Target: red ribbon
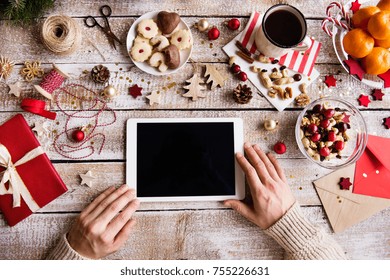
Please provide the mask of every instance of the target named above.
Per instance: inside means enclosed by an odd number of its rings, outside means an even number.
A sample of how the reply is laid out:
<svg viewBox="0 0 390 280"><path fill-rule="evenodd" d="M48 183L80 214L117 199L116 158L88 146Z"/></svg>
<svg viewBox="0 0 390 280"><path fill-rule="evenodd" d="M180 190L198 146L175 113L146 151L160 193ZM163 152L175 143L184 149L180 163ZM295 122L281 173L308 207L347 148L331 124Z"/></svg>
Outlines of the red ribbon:
<svg viewBox="0 0 390 280"><path fill-rule="evenodd" d="M56 119L56 113L45 110L45 105L47 104L43 101L34 99L26 98L22 100L21 107L23 110L31 113L36 114L49 119L54 120Z"/></svg>

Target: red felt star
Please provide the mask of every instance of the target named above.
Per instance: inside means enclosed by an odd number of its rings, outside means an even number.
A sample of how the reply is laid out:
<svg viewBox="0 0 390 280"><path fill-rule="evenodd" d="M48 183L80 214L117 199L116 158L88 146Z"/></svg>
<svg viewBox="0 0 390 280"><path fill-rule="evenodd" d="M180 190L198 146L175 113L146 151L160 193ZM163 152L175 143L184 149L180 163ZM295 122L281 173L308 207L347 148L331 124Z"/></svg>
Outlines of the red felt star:
<svg viewBox="0 0 390 280"><path fill-rule="evenodd" d="M344 116L342 120L344 123L350 123L350 118L351 116L346 114L345 112L344 115Z"/></svg>
<svg viewBox="0 0 390 280"><path fill-rule="evenodd" d="M355 13L359 10L361 5L358 0L354 1L351 5L351 6L350 10L354 11L352 12Z"/></svg>
<svg viewBox="0 0 390 280"><path fill-rule="evenodd" d="M386 118L384 118L383 121L383 123L387 129L390 129L390 117Z"/></svg>
<svg viewBox="0 0 390 280"><path fill-rule="evenodd" d="M378 77L380 77L383 81L384 79L384 86L385 88L389 88L390 86L390 70L386 72L386 73L378 75Z"/></svg>
<svg viewBox="0 0 390 280"><path fill-rule="evenodd" d="M139 97L137 96L142 96L142 90L143 88L138 86L137 84L129 88L129 94L135 98Z"/></svg>
<svg viewBox="0 0 390 280"><path fill-rule="evenodd" d="M359 98L358 97L359 105L363 106L368 107L368 104L372 101L368 98L370 97L362 94L361 94Z"/></svg>
<svg viewBox="0 0 390 280"><path fill-rule="evenodd" d="M335 79L333 75L328 75L330 76L325 76L325 84L329 87L333 86L334 88L336 85L337 80Z"/></svg>
<svg viewBox="0 0 390 280"><path fill-rule="evenodd" d="M372 95L374 99L375 100L383 101L381 100L383 100L383 96L386 95L379 89L374 89Z"/></svg>
<svg viewBox="0 0 390 280"><path fill-rule="evenodd" d="M348 60L344 60L344 62L349 68L349 70L351 75L355 75L360 79L358 80L362 80L365 73L365 72L359 63L355 60L349 57L349 59Z"/></svg>
<svg viewBox="0 0 390 280"><path fill-rule="evenodd" d="M341 189L344 190L349 190L350 188L351 185L352 187L352 184L349 177L346 178L342 177L341 176L339 184Z"/></svg>

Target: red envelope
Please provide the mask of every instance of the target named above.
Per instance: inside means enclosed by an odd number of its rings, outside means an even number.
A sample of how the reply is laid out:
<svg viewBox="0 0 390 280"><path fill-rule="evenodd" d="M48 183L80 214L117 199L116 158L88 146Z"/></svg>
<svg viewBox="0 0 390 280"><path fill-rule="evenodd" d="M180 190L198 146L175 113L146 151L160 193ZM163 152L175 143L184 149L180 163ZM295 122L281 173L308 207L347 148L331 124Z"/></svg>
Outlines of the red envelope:
<svg viewBox="0 0 390 280"><path fill-rule="evenodd" d="M353 189L353 193L377 197L390 199L390 139L371 135L369 135L366 149L361 157L357 162L356 165Z"/></svg>

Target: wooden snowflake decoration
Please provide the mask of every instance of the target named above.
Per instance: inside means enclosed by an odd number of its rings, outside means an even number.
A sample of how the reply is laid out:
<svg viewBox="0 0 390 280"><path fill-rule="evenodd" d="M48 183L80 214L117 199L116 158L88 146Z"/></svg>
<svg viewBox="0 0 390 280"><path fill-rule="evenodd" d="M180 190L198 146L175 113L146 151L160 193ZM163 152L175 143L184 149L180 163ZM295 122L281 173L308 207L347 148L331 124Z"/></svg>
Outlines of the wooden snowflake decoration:
<svg viewBox="0 0 390 280"><path fill-rule="evenodd" d="M206 65L206 70L204 76L205 78L209 77L208 78L206 82L207 84L211 83L211 90L212 90L218 86L223 88L226 78L220 74L220 73L214 66L210 65Z"/></svg>
<svg viewBox="0 0 390 280"><path fill-rule="evenodd" d="M194 74L190 79L185 82L190 83L187 85L183 86L183 88L188 90L189 91L181 96L185 97L192 98L193 101L199 100L197 99L206 97L206 94L202 92L205 88L203 84L203 80L197 75L199 74Z"/></svg>

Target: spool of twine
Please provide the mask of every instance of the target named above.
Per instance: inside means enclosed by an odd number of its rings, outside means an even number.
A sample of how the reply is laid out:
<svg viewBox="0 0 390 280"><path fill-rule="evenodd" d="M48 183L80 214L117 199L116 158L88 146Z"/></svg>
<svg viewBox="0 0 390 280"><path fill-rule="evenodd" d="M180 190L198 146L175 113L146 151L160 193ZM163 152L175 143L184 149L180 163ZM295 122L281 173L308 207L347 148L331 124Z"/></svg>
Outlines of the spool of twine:
<svg viewBox="0 0 390 280"><path fill-rule="evenodd" d="M56 54L63 55L71 54L73 52L78 48L81 42L82 37L82 33L76 21L68 16L61 15L57 15L48 17L43 24L41 32L43 44L51 51Z"/></svg>
<svg viewBox="0 0 390 280"><path fill-rule="evenodd" d="M38 92L44 96L49 99L52 99L52 93L61 86L65 79L69 77L65 72L61 70L54 64L53 63L53 68L48 74L44 76L40 84L38 85L34 85L34 87Z"/></svg>

